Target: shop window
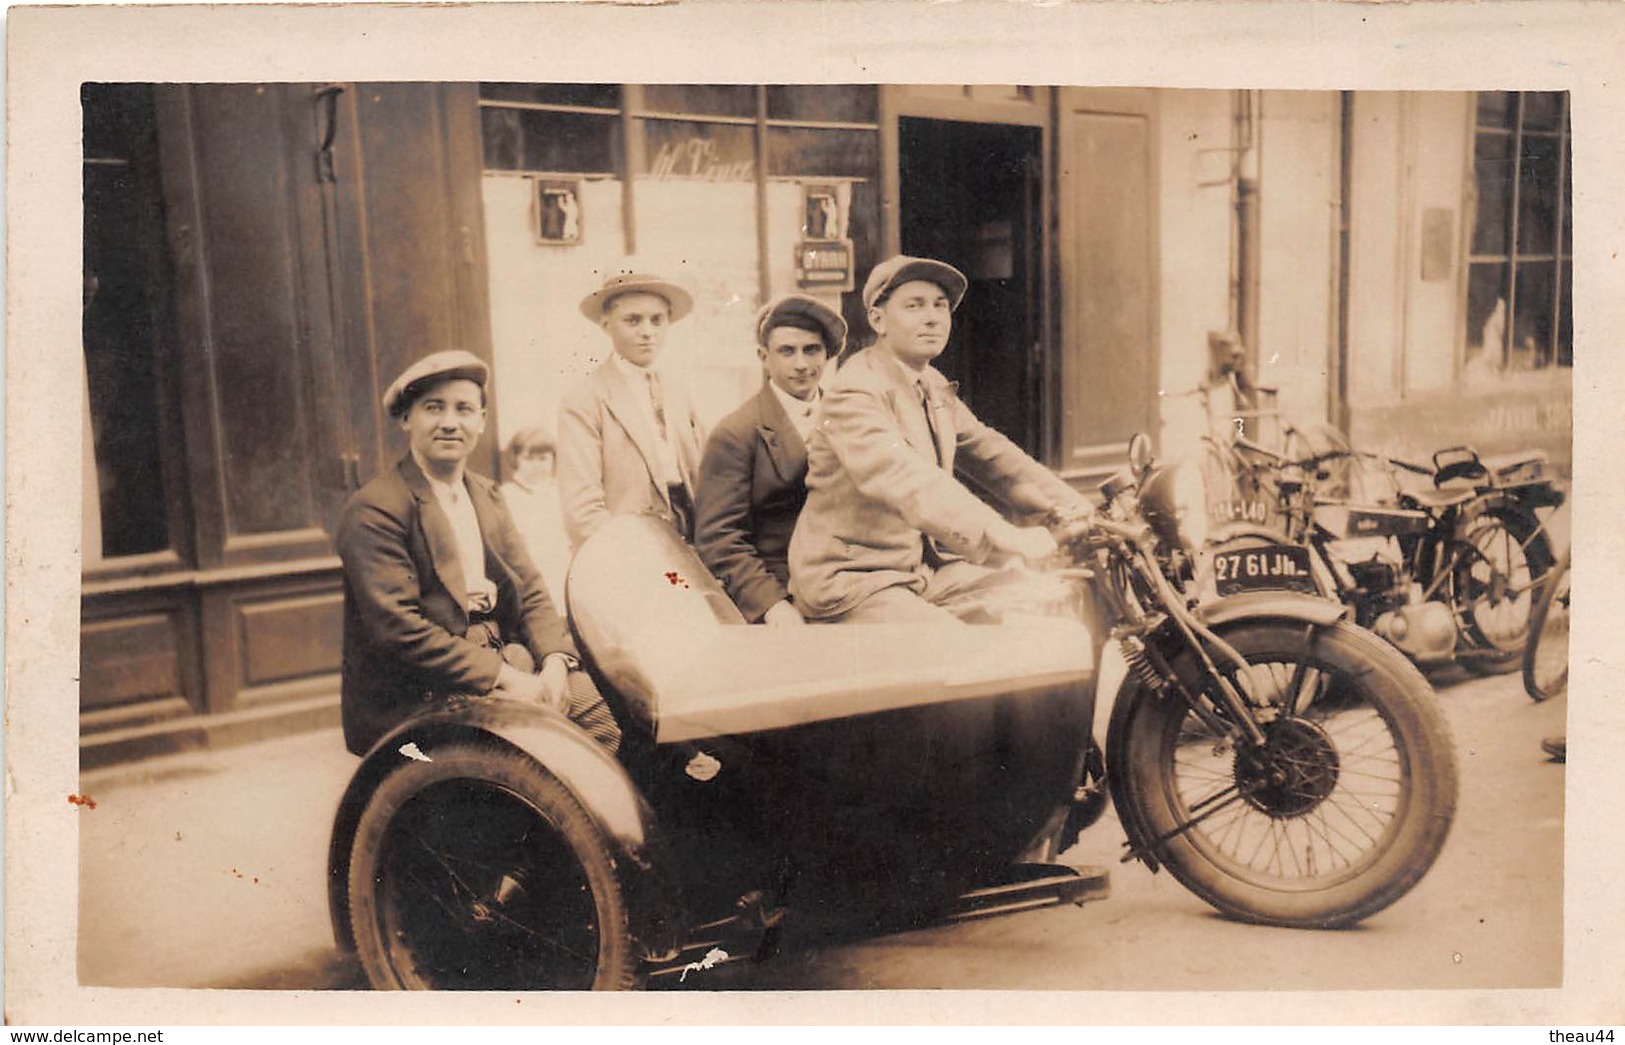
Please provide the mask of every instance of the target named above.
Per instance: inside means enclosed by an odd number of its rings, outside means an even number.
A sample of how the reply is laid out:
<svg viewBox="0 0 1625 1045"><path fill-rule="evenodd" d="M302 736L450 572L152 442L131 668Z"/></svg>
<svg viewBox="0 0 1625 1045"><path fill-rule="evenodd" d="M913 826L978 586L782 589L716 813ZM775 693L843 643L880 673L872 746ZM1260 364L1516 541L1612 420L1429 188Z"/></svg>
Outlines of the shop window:
<svg viewBox="0 0 1625 1045"><path fill-rule="evenodd" d="M501 101L550 106L563 106L600 109L613 113L619 109L621 102L620 87L614 84L522 83L483 83L480 87L481 100Z"/></svg>
<svg viewBox="0 0 1625 1045"><path fill-rule="evenodd" d="M662 179L685 178L713 181L752 181L755 176L755 128L749 125L708 123L657 119L644 120L645 150L649 176Z"/></svg>
<svg viewBox="0 0 1625 1045"><path fill-rule="evenodd" d="M878 88L870 85L769 85L767 89L767 115L769 119L797 122L849 123L874 124L878 119Z"/></svg>
<svg viewBox="0 0 1625 1045"><path fill-rule="evenodd" d="M621 143L618 117L566 112L482 106L481 112L484 149L484 167L489 170L559 173L612 174L620 168Z"/></svg>
<svg viewBox="0 0 1625 1045"><path fill-rule="evenodd" d="M613 174L621 169L620 90L619 85L486 83L479 86L484 162L486 170L540 173Z"/></svg>
<svg viewBox="0 0 1625 1045"><path fill-rule="evenodd" d="M1475 208L1467 282L1466 371L1469 379L1504 373L1572 366L1572 225L1570 124L1566 92L1482 92L1477 97L1473 160Z"/></svg>
<svg viewBox="0 0 1625 1045"><path fill-rule="evenodd" d="M879 138L875 131L771 126L768 131L767 167L769 176L801 176L862 178L872 176L879 165Z"/></svg>
<svg viewBox="0 0 1625 1045"><path fill-rule="evenodd" d="M754 119L757 114L757 89L752 85L677 85L651 84L643 87L643 111L651 113L701 117L705 116Z"/></svg>
<svg viewBox="0 0 1625 1045"><path fill-rule="evenodd" d="M150 84L84 84L81 94L83 117L83 258L84 304L82 330L86 387L85 560L156 553L172 546L163 467L163 416L161 412L159 358L168 318L168 268L156 164L156 124Z"/></svg>

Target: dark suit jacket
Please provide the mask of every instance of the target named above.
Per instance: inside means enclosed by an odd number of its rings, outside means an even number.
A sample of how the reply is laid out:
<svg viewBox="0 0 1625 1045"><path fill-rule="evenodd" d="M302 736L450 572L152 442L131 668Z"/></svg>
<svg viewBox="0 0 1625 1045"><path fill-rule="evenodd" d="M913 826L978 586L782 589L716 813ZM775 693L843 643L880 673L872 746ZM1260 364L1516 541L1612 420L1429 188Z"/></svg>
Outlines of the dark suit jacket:
<svg viewBox="0 0 1625 1045"><path fill-rule="evenodd" d="M350 498L341 516L336 541L343 564L344 602L342 713L346 747L361 755L384 733L423 705L426 696L457 693L485 694L494 687L502 661L499 653L465 637L469 624L466 587L452 526L415 459L409 453L394 468L377 476ZM539 664L549 652L577 653L566 623L554 607L494 482L467 472L467 487L478 519L486 553L485 572L499 589L494 615L507 640L525 645Z"/></svg>
<svg viewBox="0 0 1625 1045"><path fill-rule="evenodd" d="M899 363L881 347L870 347L850 357L825 392L820 423L808 446L808 498L793 535L789 555L796 605L806 615L817 618L838 616L884 588L902 584L918 592L925 588L925 544L929 540L936 562L959 557L982 563L993 550L986 531L1001 517L955 478L955 469L1015 509L1033 512L1086 503L1074 490L997 431L979 421L940 372L928 365L922 372L934 404L930 428L916 388Z"/></svg>
<svg viewBox="0 0 1625 1045"><path fill-rule="evenodd" d="M658 437L639 404L648 392L630 387L611 358L566 391L560 402L557 475L567 535L573 551L614 514L655 514L669 521L674 517L668 487L654 478L658 473ZM664 409L669 436L675 443L679 465L691 497L705 436L704 428L679 380L663 381Z"/></svg>
<svg viewBox="0 0 1625 1045"><path fill-rule="evenodd" d="M720 422L709 439L701 466L696 501L696 549L708 568L718 578L748 621L759 622L768 609L787 596L789 577L787 557L790 538L806 497L807 454L805 445L770 385L764 383L761 391Z"/></svg>

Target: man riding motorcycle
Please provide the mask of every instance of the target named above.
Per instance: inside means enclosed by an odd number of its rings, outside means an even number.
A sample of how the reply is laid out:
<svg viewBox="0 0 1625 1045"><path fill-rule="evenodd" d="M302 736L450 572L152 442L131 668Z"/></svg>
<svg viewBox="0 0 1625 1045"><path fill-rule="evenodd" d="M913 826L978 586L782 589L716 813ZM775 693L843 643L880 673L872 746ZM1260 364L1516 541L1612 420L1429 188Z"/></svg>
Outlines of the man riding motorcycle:
<svg viewBox="0 0 1625 1045"><path fill-rule="evenodd" d="M1045 528L1013 526L954 478L955 468L1020 512L1086 511L1083 499L1068 485L976 417L955 394L954 386L930 364L948 345L952 314L969 285L960 271L940 261L898 255L876 266L865 283L863 298L878 342L845 361L827 393L823 419L808 444L807 499L790 544L791 591L799 611L812 620L859 622L935 622L955 619L940 605L1004 578L981 564L1000 556L1041 562L1056 553L1056 543Z"/></svg>

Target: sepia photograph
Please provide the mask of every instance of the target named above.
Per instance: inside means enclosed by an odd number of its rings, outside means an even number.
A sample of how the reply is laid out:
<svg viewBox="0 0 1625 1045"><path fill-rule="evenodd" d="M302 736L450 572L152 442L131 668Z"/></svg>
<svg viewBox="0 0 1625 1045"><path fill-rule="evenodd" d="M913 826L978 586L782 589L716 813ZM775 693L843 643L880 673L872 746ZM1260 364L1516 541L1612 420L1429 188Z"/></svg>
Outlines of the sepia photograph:
<svg viewBox="0 0 1625 1045"><path fill-rule="evenodd" d="M1271 1023L1246 992L1358 992L1299 1021L1544 1022L1509 1003L1474 1016L1478 992L1576 992L1576 1012L1624 1014L1616 936L1575 938L1598 888L1571 861L1579 839L1591 853L1619 852L1614 791L1575 797L1568 755L1571 544L1621 556L1609 515L1575 520L1617 437L1617 403L1586 413L1587 360L1608 351L1609 334L1576 303L1618 296L1619 205L1587 225L1605 185L1592 143L1618 136L1619 101L1585 103L1596 76L1412 76L1324 81L1245 68L1198 84L1162 62L1136 76L987 62L956 76L901 47L895 72L764 76L761 63L465 60L381 75L371 60L223 76L217 63L185 76L136 61L11 86L13 102L72 117L68 166L76 209L36 226L13 194L13 278L20 239L49 228L56 244L51 335L29 340L12 312L8 498L51 486L61 514L8 525L9 598L36 577L64 589L29 664L72 656L48 677L23 670L17 608L8 616L8 782L34 736L69 762L21 797L8 787L8 971L42 960L18 949L18 844L67 854L72 871L20 887L51 887L67 950L27 971L29 1023L145 1005L191 1023L153 988L252 1001L292 991L391 1022L383 991L539 998L534 1020L584 991L635 991L696 1011L783 999L802 1020L828 1019L809 992L1039 992L1060 1020L1091 1018L1087 992L1235 992L1230 1022ZM19 429L19 351L51 372L51 439ZM513 14L530 26L651 24L630 10ZM1580 573L1584 613L1606 618L1617 596ZM647 1020L642 1002L579 1010L571 1019ZM1576 755L1591 787L1614 771L1601 744ZM1577 682L1599 677L1604 651L1573 660Z"/></svg>

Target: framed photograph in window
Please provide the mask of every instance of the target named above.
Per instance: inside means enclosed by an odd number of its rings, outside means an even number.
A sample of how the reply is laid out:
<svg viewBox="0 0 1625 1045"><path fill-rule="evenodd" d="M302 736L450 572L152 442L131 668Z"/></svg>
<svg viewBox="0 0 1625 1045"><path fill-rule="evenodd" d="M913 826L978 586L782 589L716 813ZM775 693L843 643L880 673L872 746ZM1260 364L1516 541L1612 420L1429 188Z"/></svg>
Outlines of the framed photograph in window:
<svg viewBox="0 0 1625 1045"><path fill-rule="evenodd" d="M536 239L538 243L550 245L574 245L582 242L582 219L579 188L579 182L571 181L536 179L534 207Z"/></svg>

